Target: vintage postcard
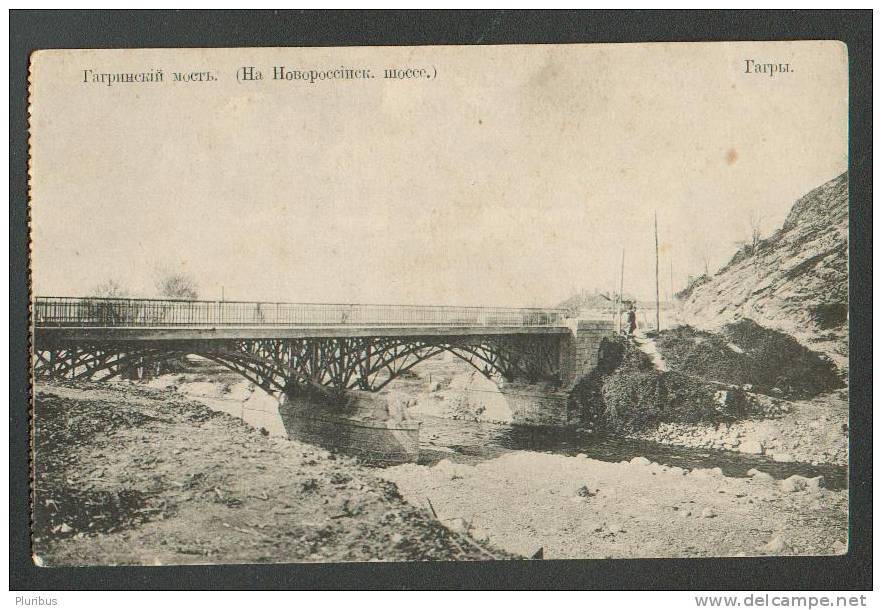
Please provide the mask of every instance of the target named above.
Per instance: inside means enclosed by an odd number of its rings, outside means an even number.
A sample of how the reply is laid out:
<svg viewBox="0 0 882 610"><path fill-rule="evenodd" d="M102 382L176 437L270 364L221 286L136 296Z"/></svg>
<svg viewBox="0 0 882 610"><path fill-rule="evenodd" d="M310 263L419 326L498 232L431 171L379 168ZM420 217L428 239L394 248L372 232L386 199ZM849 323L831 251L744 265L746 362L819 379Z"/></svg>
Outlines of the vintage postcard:
<svg viewBox="0 0 882 610"><path fill-rule="evenodd" d="M30 179L33 381L33 559L39 566L385 561L839 555L848 550L848 50L835 41L311 48L48 50L34 53L30 67Z"/></svg>

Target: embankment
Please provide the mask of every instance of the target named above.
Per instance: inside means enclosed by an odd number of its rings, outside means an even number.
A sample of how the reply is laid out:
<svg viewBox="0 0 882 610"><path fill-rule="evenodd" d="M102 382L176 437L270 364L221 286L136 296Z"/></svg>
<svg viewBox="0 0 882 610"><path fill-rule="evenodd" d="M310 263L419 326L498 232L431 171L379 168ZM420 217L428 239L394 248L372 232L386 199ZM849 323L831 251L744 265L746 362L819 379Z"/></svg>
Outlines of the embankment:
<svg viewBox="0 0 882 610"><path fill-rule="evenodd" d="M184 399L171 392L126 384L39 384L35 407L35 503L33 549L38 565L149 565L201 563L459 560L511 557L443 527L436 519L403 501L394 485L378 478L373 470L311 446L264 434L234 417Z"/></svg>
<svg viewBox="0 0 882 610"><path fill-rule="evenodd" d="M770 456L777 461L846 464L848 459L848 392L836 366L827 356L811 351L784 333L763 327L748 319L724 326L719 332L701 331L685 326L663 331L655 339L656 352L664 365L662 370L632 343L621 338L604 342L598 368L576 385L570 400L587 429L689 447L730 450Z"/></svg>

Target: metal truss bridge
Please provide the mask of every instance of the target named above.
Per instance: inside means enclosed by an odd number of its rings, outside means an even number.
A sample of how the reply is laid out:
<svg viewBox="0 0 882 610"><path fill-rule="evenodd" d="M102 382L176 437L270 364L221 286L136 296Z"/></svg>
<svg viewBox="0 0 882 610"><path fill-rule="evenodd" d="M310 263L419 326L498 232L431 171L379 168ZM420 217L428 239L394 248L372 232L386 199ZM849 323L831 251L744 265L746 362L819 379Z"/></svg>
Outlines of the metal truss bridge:
<svg viewBox="0 0 882 610"><path fill-rule="evenodd" d="M454 354L491 379L561 381L569 329L562 309L285 303L53 297L36 297L32 309L34 370L36 377L92 378L137 377L171 359L195 354L234 370L271 394L290 393L310 383L337 389L379 390L424 360L446 351Z"/></svg>

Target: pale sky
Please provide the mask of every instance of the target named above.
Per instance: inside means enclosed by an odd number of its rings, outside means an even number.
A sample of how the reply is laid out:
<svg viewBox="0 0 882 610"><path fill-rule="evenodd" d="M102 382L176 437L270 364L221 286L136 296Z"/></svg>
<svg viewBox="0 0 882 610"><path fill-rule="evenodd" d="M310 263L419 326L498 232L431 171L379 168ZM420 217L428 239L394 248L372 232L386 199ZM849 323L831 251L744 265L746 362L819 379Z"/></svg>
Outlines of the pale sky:
<svg viewBox="0 0 882 610"><path fill-rule="evenodd" d="M553 305L579 288L610 290L618 285L620 254L625 249L625 291L644 296L654 295L653 214L657 210L661 245L662 294L668 293L672 264L676 291L703 269L702 250L708 248L713 267L724 263L748 235L751 212L761 213L766 232L780 225L796 198L847 170L847 62L845 46L832 42L477 47L179 50L42 52L33 65L32 126L33 277L35 294L81 296L111 277L137 295L154 296L157 267L182 269L198 280L201 297L246 300L485 305ZM311 68L367 67L376 79L307 83L282 81L236 82L236 69L253 64L271 79L272 67ZM83 72L138 72L159 67L166 73L163 84L83 84ZM383 80L384 67L425 66L438 77L412 80ZM773 75L745 74L745 59L790 64L794 72ZM210 83L172 83L174 70L213 70L220 80Z"/></svg>

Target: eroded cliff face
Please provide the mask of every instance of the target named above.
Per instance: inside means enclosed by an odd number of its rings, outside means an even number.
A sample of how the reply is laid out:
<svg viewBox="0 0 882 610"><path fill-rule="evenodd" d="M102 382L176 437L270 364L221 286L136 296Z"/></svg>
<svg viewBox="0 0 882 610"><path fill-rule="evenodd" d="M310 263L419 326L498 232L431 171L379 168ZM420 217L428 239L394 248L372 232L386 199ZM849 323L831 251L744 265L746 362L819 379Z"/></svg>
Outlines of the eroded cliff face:
<svg viewBox="0 0 882 610"><path fill-rule="evenodd" d="M848 365L848 176L844 173L813 190L797 200L782 227L770 237L759 242L755 249L748 245L738 251L729 263L706 282L693 288L682 304L681 319L684 323L711 330L738 319L749 318L762 325L790 334L810 349L826 354L844 371Z"/></svg>

